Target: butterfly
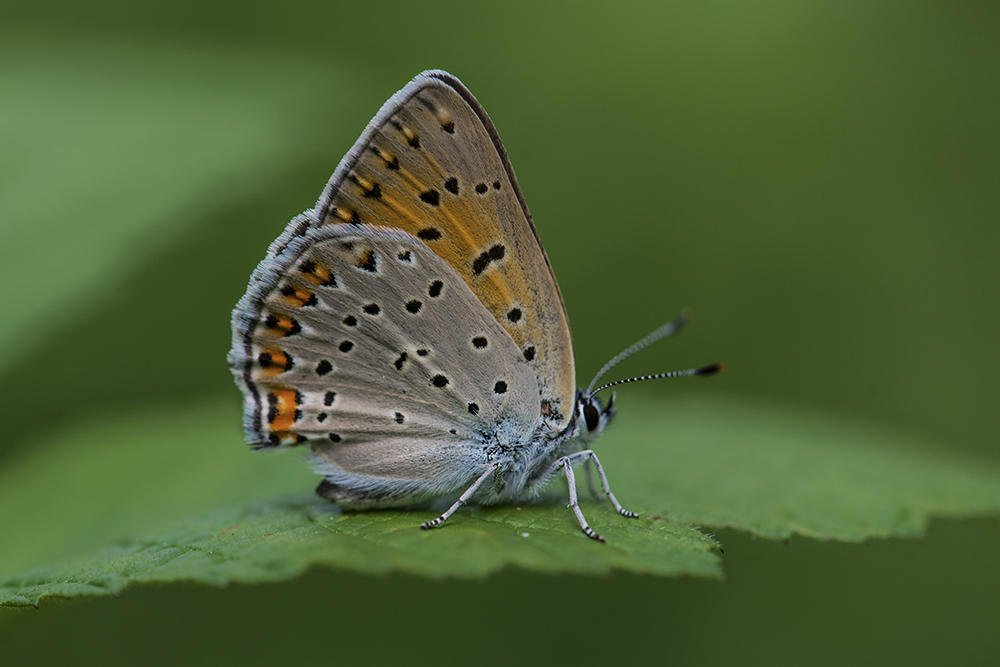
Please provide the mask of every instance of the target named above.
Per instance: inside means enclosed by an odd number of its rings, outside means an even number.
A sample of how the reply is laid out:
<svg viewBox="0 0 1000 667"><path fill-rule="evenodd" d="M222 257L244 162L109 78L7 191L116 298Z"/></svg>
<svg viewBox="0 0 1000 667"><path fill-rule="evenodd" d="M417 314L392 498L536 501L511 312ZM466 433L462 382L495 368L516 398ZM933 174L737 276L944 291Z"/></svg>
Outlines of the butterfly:
<svg viewBox="0 0 1000 667"><path fill-rule="evenodd" d="M398 507L457 497L447 511L421 528L437 527L469 500L490 504L530 500L559 472L569 483L569 504L586 536L603 541L587 522L578 505L574 467L588 461L596 468L604 495L624 517L639 516L623 508L612 493L600 462L589 446L605 429L615 413L613 397L603 406L592 387L576 389L571 331L560 291L499 136L485 110L458 79L444 71L424 71L388 100L337 168L314 208L294 218L270 247L233 314L233 345L227 361L244 396L244 430L254 449L308 447L310 464L323 478L316 493L348 510ZM598 377L623 357L678 330L688 317L683 314L605 365ZM658 375L706 375L720 369L716 366Z"/></svg>

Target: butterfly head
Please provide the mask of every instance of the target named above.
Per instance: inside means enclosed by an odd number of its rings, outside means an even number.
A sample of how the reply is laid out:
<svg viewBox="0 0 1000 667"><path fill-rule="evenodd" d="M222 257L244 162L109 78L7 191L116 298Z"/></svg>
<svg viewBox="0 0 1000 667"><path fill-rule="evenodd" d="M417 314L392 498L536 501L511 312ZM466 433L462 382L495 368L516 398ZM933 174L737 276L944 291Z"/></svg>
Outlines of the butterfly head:
<svg viewBox="0 0 1000 667"><path fill-rule="evenodd" d="M578 390L576 398L576 420L580 437L589 442L597 438L603 431L615 413L614 402L615 394L611 394L607 406L603 408L596 394L613 386L639 381L671 377L712 375L725 369L722 364L714 364L698 368L635 377L616 381L594 388L598 381L606 372L623 360L642 349L679 331L690 317L690 311L684 310L673 320L667 323L610 360L595 376L586 389Z"/></svg>
<svg viewBox="0 0 1000 667"><path fill-rule="evenodd" d="M576 404L576 416L580 429L579 434L588 442L596 439L603 432L616 412L614 405L615 394L612 393L606 406L602 406L600 399L582 390L578 390Z"/></svg>

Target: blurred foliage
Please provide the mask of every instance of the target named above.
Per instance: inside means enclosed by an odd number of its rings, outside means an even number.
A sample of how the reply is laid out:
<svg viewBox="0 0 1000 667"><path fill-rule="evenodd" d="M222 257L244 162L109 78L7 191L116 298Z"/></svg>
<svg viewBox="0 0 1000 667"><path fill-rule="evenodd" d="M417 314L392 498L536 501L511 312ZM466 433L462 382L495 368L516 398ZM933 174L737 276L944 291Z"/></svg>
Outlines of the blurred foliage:
<svg viewBox="0 0 1000 667"><path fill-rule="evenodd" d="M383 100L422 68L442 67L461 77L489 110L503 137L568 303L581 376L686 305L696 312L690 331L627 362L622 376L724 360L732 371L711 381L624 388L620 396L684 394L759 405L790 418L777 435L830 422L836 446L856 421L888 424L899 453L924 440L983 459L987 471L999 461L996 398L1000 226L1000 55L994 46L1000 4L908 2L578 3L270 3L8 0L0 10L0 280L3 402L8 419L0 446L0 467L11 471L84 424L105 424L111 434L153 411L184 413L227 395L238 428L237 399L224 364L229 311L266 247L291 216L312 204L336 163ZM500 636L525 638L512 654L549 657L558 637L592 636L588 654L657 660L668 637L693 661L764 656L840 664L847 660L996 661L997 579L981 553L998 539L994 521L932 531L931 543L856 547L781 549L726 535L731 585L616 578L586 582L509 573L495 584L419 584L408 580L312 575L301 585L231 591L201 611L205 593L159 589L143 593L138 608L187 630L212 654L211 618L245 619L247 646L259 640L261 610L297 609L298 598L365 600L376 611L403 599L447 621L446 637L471 650L486 596ZM86 611L71 608L24 624L34 659L66 622L87 633ZM50 485L53 505L100 504L104 489L81 475L71 496ZM213 472L182 488L158 489L164 504L191 509ZM646 632L641 642L591 596L613 598L614 609ZM527 631L508 595L535 602L526 616L547 632ZM662 503L688 485L679 459L674 486L657 496ZM719 486L749 512L760 497ZM356 656L367 633L336 636ZM3 561L30 554L4 540ZM112 518L132 511L124 501L104 510ZM925 521L919 513L900 517L916 530ZM248 482L243 500L267 496ZM47 500L21 498L11 512ZM440 624L423 622L415 642ZM624 408L615 430L630 429ZM353 625L338 608L334 622Z"/></svg>

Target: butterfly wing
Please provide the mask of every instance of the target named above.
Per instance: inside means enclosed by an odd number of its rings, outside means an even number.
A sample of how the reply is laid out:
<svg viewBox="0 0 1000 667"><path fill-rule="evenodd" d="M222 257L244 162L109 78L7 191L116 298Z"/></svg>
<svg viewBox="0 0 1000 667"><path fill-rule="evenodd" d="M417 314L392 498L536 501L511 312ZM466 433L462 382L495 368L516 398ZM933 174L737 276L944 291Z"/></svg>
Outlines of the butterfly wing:
<svg viewBox="0 0 1000 667"><path fill-rule="evenodd" d="M541 415L535 377L515 342L475 296L458 273L418 239L406 232L365 225L332 224L313 228L290 243L279 258L265 259L234 315L234 347L229 360L246 397L245 424L248 439L260 449L309 442L327 480L383 498L416 493L431 495L458 489L482 470L491 447L517 446L532 435Z"/></svg>
<svg viewBox="0 0 1000 667"><path fill-rule="evenodd" d="M570 329L559 289L500 139L486 112L459 80L442 71L427 71L417 77L384 105L338 168L309 218L293 222L270 250L275 254L315 225L370 224L404 230L420 239L453 268L511 337L536 375L542 410L552 428L562 431L571 416L575 393L574 362Z"/></svg>

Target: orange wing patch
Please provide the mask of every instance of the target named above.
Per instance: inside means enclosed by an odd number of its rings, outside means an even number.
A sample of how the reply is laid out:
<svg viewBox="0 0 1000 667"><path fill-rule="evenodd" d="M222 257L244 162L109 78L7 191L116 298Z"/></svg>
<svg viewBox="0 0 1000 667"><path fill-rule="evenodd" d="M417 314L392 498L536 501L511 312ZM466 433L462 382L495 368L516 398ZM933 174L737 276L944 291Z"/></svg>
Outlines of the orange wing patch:
<svg viewBox="0 0 1000 667"><path fill-rule="evenodd" d="M265 395L267 408L265 418L267 426L265 431L269 432L267 445L260 445L266 447L305 442L307 438L294 430L295 423L303 417L300 407L303 401L303 395L299 392L277 384L261 386L261 390Z"/></svg>
<svg viewBox="0 0 1000 667"><path fill-rule="evenodd" d="M280 293L284 299L286 305L297 308L307 306L313 306L318 302L315 294L307 289L300 287L294 287L290 285L286 285L280 288Z"/></svg>
<svg viewBox="0 0 1000 667"><path fill-rule="evenodd" d="M298 334L303 330L300 324L294 317L272 313L263 318L264 331L272 337L280 338Z"/></svg>
<svg viewBox="0 0 1000 667"><path fill-rule="evenodd" d="M262 350L257 356L257 362L259 369L260 377L267 379L274 378L282 373L292 369L294 365L294 359L288 354L277 347Z"/></svg>
<svg viewBox="0 0 1000 667"><path fill-rule="evenodd" d="M323 266L312 260L305 260L297 267L304 281L308 282L315 286L334 287L338 287L338 282L336 276L330 268Z"/></svg>

